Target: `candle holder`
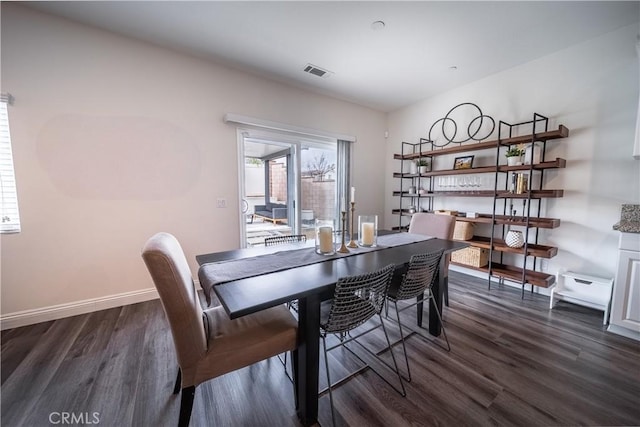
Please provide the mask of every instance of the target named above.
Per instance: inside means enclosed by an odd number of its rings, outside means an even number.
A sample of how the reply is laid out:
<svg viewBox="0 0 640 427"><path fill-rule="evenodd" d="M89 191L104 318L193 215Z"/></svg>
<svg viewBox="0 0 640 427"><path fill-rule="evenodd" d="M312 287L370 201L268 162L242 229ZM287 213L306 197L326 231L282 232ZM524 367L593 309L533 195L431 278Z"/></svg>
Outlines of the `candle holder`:
<svg viewBox="0 0 640 427"><path fill-rule="evenodd" d="M332 255L335 253L334 228L334 220L330 220L316 219L315 226L315 248L317 253L323 255Z"/></svg>
<svg viewBox="0 0 640 427"><path fill-rule="evenodd" d="M358 246L354 238L355 232L354 228L355 210L355 202L351 202L351 216L350 237L350 241L347 247L352 248L357 248Z"/></svg>
<svg viewBox="0 0 640 427"><path fill-rule="evenodd" d="M377 215L360 215L359 218L359 225L358 242L360 246L365 247L373 247L377 246L377 239L378 219Z"/></svg>
<svg viewBox="0 0 640 427"><path fill-rule="evenodd" d="M342 226L341 231L342 229L341 247L339 248L337 252L342 253L348 253L350 252L348 248L346 247L345 242L346 219L346 211L342 211L341 213L342 221Z"/></svg>

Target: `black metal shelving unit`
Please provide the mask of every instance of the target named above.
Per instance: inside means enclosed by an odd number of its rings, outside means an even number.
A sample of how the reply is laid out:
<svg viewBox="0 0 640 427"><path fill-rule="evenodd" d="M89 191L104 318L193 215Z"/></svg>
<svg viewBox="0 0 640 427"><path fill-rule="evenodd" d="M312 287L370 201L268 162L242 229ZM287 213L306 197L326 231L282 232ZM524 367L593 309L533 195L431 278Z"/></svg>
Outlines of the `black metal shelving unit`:
<svg viewBox="0 0 640 427"><path fill-rule="evenodd" d="M406 231L409 225L404 223L406 218L412 215L409 209L411 206L415 206L417 211L424 210L429 211L433 209L433 201L429 194L433 192L432 174L428 173L412 173L406 170L408 162L413 162L421 158L428 158L432 167L433 163L431 155L425 153L434 149L430 140L422 138L416 143L402 142L401 151L400 155L395 154L394 158L401 161L400 173L394 173L394 178L400 178L400 187L399 191L394 191L393 196L399 197L399 209L392 210L392 213L398 215L398 226L393 227L394 230L399 230ZM407 190L412 187L416 188L416 193L411 193ZM417 190L423 189L428 193L420 194ZM426 201L427 205L426 210L422 204ZM407 179L410 184L405 186ZM404 202L409 200L409 206Z"/></svg>
<svg viewBox="0 0 640 427"><path fill-rule="evenodd" d="M496 139L475 140L467 144L456 143L445 146L435 146L433 141L425 138L414 144L403 142L401 153L393 156L401 162L401 171L393 176L400 179L400 191L394 191L394 195L400 198L399 208L391 211L399 216L397 230L407 230L407 220L411 214L402 200L409 198L416 198L419 206L426 200L426 211L432 211L435 197L484 197L493 199L493 212L481 213L475 218L457 217L459 221L491 225L491 232L489 237L475 236L469 241L470 245L489 250L489 266L477 268L463 264L455 264L463 267L486 272L490 286L492 278L497 278L500 284L507 280L521 284L523 296L526 285L545 287L553 285L555 276L540 271L541 259L554 257L557 253L558 248L539 244L539 229L551 229L560 226L560 219L542 217L542 199L563 197L563 190L544 190L545 170L566 168L566 160L559 158L546 160L547 142L568 137L570 131L561 124L554 130L549 130L549 118L534 112L532 120L516 123L498 122ZM494 190L466 191L434 191L433 176L481 174L495 174ZM495 154L495 165L456 170L455 169L435 170L434 159L439 156L472 152L478 150L493 150ZM532 145L527 164L511 166L500 164L505 149L515 145L541 143L541 162L534 163L535 150ZM405 163L423 157L431 159L431 171L422 175L406 174ZM522 248L511 248L505 244L506 227L522 227L525 243ZM511 174L525 171L529 177L526 190L519 195L510 191L509 184ZM414 180L429 178L427 194L410 196L406 190L412 185L418 187ZM504 257L506 253L523 255L522 267L506 264ZM525 207L521 215L515 218L513 214L512 204L519 204ZM412 184L405 185L410 178Z"/></svg>

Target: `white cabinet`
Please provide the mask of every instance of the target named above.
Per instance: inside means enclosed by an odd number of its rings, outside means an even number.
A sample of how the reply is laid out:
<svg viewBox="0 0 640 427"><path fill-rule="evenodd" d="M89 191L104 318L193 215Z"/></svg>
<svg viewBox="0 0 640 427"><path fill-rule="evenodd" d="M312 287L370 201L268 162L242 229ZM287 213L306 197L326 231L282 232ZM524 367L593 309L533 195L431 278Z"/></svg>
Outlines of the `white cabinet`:
<svg viewBox="0 0 640 427"><path fill-rule="evenodd" d="M608 330L612 332L640 340L640 233L620 233L618 265L613 295L610 324Z"/></svg>

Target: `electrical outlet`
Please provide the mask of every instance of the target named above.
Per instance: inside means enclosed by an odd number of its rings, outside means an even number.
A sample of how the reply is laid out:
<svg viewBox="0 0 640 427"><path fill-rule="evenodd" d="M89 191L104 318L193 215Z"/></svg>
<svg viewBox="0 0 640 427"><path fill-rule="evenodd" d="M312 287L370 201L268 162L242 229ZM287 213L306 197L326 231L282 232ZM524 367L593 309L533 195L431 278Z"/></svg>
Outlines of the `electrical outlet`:
<svg viewBox="0 0 640 427"><path fill-rule="evenodd" d="M218 198L217 201L217 208L225 208L227 207L227 203L226 199L222 198Z"/></svg>

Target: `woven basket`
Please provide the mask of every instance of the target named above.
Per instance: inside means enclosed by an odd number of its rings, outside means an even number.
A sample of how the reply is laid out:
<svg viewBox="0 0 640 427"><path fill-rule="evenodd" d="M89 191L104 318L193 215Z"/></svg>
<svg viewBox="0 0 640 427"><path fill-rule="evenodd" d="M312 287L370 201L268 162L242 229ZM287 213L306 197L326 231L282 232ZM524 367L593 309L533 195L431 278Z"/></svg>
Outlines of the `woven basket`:
<svg viewBox="0 0 640 427"><path fill-rule="evenodd" d="M463 249L455 251L451 253L451 261L456 263L463 264L475 267L485 267L488 263L488 259L489 251L486 249L475 247L468 247Z"/></svg>
<svg viewBox="0 0 640 427"><path fill-rule="evenodd" d="M453 239L456 240L462 240L464 241L469 240L473 237L474 233L474 224L468 222L460 221L456 221L454 230Z"/></svg>

